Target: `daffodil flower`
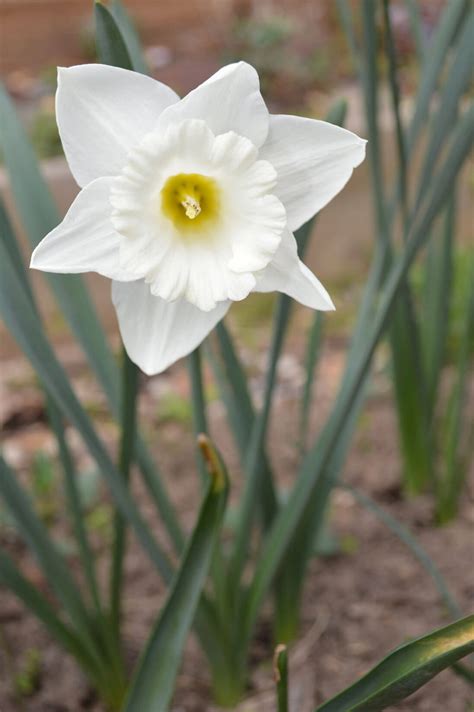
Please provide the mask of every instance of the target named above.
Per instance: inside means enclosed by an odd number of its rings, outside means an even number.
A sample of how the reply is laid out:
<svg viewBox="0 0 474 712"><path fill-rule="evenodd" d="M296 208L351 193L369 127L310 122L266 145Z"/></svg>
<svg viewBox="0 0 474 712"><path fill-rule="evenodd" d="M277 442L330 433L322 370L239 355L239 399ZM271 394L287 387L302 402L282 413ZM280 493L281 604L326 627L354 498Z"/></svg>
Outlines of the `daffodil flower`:
<svg viewBox="0 0 474 712"><path fill-rule="evenodd" d="M242 62L226 66L181 100L173 90L152 78L122 69L96 64L59 69L56 103L57 121L68 164L81 190L61 224L44 238L32 254L31 267L51 272L74 273L93 271L112 279L112 294L123 342L131 359L147 374L158 373L195 348L225 314L232 302L244 299L252 292L282 291L310 308L329 310L334 308L328 293L309 269L299 260L293 232L320 210L341 190L365 155L365 142L349 131L324 122L295 116L270 115L260 92L257 71Z"/></svg>

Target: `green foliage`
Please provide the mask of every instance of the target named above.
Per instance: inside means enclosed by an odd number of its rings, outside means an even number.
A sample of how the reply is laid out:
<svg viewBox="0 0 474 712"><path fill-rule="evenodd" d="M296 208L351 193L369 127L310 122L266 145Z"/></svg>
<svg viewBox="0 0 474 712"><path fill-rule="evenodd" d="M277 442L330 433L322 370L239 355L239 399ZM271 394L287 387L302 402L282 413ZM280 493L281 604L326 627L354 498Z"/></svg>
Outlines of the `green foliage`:
<svg viewBox="0 0 474 712"><path fill-rule="evenodd" d="M137 420L138 373L125 355L120 368L113 358L85 287L79 276L48 276L55 297L108 399L110 410L120 427L118 463L111 457L86 409L78 399L46 335L9 218L0 204L0 312L7 326L34 367L44 392L49 422L57 442L59 471L85 585L79 586L65 551L57 548L41 515L41 500L49 496L56 480L51 462L40 457L35 463L32 490L27 492L7 462L0 458L0 494L55 598L51 598L29 582L7 554L0 550L0 583L10 588L68 652L74 655L110 709L155 711L168 709L185 641L191 625L209 663L215 697L228 707L239 702L247 682L249 649L264 602L273 595L276 633L280 640L294 638L298 627L298 607L308 561L314 553L314 541L322 544L332 492L338 481L366 397L374 354L385 338L389 341L405 457L424 484L432 462L423 460L432 439L440 376L446 357L449 330L425 332L423 314L433 314L451 274L453 190L473 138L473 110L459 111L467 80L468 34L462 23L464 2L449 3L430 46L421 48L425 58L410 126L401 123L399 79L388 4L382 4L387 57L381 65L375 0L360 3L360 23L355 21L346 2L339 3L363 91L368 128L377 240L370 276L364 291L341 384L330 413L318 436L309 436L308 423L322 335L320 316L310 325L301 411L300 460L287 497L280 498L270 456L268 434L280 358L291 316L291 299L281 295L276 303L261 407L256 408L239 352L225 323L219 324L205 351L228 415L243 474L242 494L225 539L216 546L226 503L227 475L220 455L205 434L209 431L201 349L188 358L193 409L176 399L165 404L165 417L192 421L200 446L197 460L204 491L200 515L187 541L139 432ZM469 622L464 621L399 649L342 695L356 709L374 709L401 698L431 676L471 650L472 639L458 641ZM170 591L130 685L122 656L123 562L129 526ZM5 92L0 94L1 142L17 208L32 246L59 221L55 207ZM445 458L442 499L451 509L461 489L458 455L467 369L472 339L472 320L460 328L455 381L447 411ZM146 72L137 37L121 4L95 4L97 53L103 62ZM379 84L383 70L388 73L399 158L397 179L390 190L383 172L383 148L378 112ZM95 481L87 493L64 434L65 421L79 432L112 496L113 504L98 501ZM159 542L128 487L134 463L140 471L174 551ZM104 531L111 562L109 585L105 592L99 584L90 534ZM248 35L270 57L290 31L287 26L269 24ZM422 269L420 296L413 288L412 271L444 212L444 230ZM393 532L412 549L447 597L444 583L406 532L384 517ZM415 192L408 191L411 161L424 127L428 130ZM286 655L280 648L276 661L279 678L279 710L287 705ZM301 256L305 253L315 222L311 221L296 234ZM346 104L338 101L326 119L343 124ZM402 226L403 244L395 242L396 216ZM441 99L439 109L430 105L439 84ZM429 652L423 661L418 657L420 647ZM431 407L427 412L423 399L425 391Z"/></svg>
<svg viewBox="0 0 474 712"><path fill-rule="evenodd" d="M315 712L377 712L397 703L409 696L442 670L474 651L474 616L469 616L454 623L400 647L391 653L363 677L331 700L318 707Z"/></svg>

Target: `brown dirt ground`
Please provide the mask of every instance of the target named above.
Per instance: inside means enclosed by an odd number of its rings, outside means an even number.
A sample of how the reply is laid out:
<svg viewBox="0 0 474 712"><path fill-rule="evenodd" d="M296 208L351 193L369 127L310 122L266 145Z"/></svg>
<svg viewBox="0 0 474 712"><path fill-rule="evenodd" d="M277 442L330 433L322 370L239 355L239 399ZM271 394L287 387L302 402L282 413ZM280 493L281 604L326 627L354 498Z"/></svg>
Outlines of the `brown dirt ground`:
<svg viewBox="0 0 474 712"><path fill-rule="evenodd" d="M446 623L448 618L433 583L410 552L372 514L361 508L347 491L337 490L333 496L331 525L347 552L311 561L302 608L301 636L291 651L291 691L293 712L310 712L314 706L354 680L396 645ZM474 491L471 483L464 495L459 519L444 528L433 527L430 498L407 501L400 496L396 430L385 375L377 372L372 393L357 431L345 474L346 481L363 489L390 513L408 526L438 565L463 610L469 611L474 591L472 526L474 517ZM39 690L25 701L25 709L32 712L75 712L101 709L74 663L8 592L0 590L0 623L11 648L15 664L20 667L28 647L42 651ZM52 442L41 420L41 404L27 368L18 361L5 361L3 387L10 407L4 445L5 456L27 474L33 453L41 449L54 453ZM297 340L282 359L268 446L282 486L289 486L296 465L295 446L296 401L301 381L301 359ZM166 592L136 542L132 540L126 561L125 620L127 655L134 660L142 646ZM193 441L189 425L170 421L159 425L156 455L184 524L190 528L196 513L198 480L193 463ZM473 699L466 683L447 670L397 708L406 712L467 712ZM178 682L173 712L214 712L209 700L209 681L204 659L191 636ZM247 699L239 708L241 712L275 711L271 667L272 646L268 637L272 610L265 608L254 652L255 663ZM335 341L327 346L322 361L312 416L313 433L319 428L330 406L343 365L344 347ZM166 374L142 383L141 416L151 427L156 421L157 402L168 392L187 395L187 380L184 368L178 364ZM211 429L231 468L233 499L238 494L240 474L220 402L210 403ZM66 363L81 397L100 411L101 397L82 365L80 355L70 346L60 348L60 359ZM0 712L22 710L12 699L10 682L5 674L5 659L0 651ZM14 534L3 541L41 587L45 583ZM245 353L254 376L252 385L257 397L262 388L263 346ZM137 483L136 496L162 540L164 534L142 487ZM70 432L69 436L81 467L87 467L90 459ZM103 438L113 446L116 429L103 419ZM58 522L58 532L64 531L64 523Z"/></svg>

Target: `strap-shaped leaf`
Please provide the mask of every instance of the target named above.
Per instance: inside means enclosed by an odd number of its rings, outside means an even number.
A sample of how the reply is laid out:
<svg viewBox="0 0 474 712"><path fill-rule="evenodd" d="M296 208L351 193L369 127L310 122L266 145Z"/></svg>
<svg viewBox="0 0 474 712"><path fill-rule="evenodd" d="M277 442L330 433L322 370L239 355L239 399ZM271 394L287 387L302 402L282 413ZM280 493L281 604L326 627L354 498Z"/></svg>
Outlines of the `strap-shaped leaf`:
<svg viewBox="0 0 474 712"><path fill-rule="evenodd" d="M67 564L55 546L43 524L34 511L28 497L21 487L15 474L0 455L0 493L14 519L21 536L37 559L47 581L58 598L62 603L77 631L81 633L86 642L91 643L89 624L90 620L88 612L77 585L69 571Z"/></svg>
<svg viewBox="0 0 474 712"><path fill-rule="evenodd" d="M213 551L226 503L228 486L227 473L220 457L206 436L200 436L199 441L203 456L207 464L211 479L198 519L185 552L168 599L153 631L133 682L125 708L125 712L167 712L173 691L174 682L180 664L183 647L194 617L210 565Z"/></svg>
<svg viewBox="0 0 474 712"><path fill-rule="evenodd" d="M109 8L121 32L127 48L132 64L132 68L137 72L145 74L150 74L145 60L137 31L124 6L120 0L112 0Z"/></svg>
<svg viewBox="0 0 474 712"><path fill-rule="evenodd" d="M275 650L273 663L276 686L277 698L277 712L288 712L288 657L286 645L280 644Z"/></svg>
<svg viewBox="0 0 474 712"><path fill-rule="evenodd" d="M449 193L449 187L455 179L467 156L474 134L474 108L470 108L464 115L455 130L450 152L435 179L428 206L415 225L404 250L391 269L376 313L362 343L354 355L350 373L337 399L336 405L318 441L305 459L298 480L285 505L281 508L265 541L259 563L249 590L245 616L245 635L249 636L262 600L281 563L303 515L311 501L317 486L318 492L316 516L320 517L325 508L328 496L334 484L333 474L326 471L349 411L357 401L361 389L364 385L375 349L386 328L389 317L401 286L405 280L407 272L419 250L427 239L434 219L444 206Z"/></svg>
<svg viewBox="0 0 474 712"><path fill-rule="evenodd" d="M144 547L166 580L171 576L171 567L165 555L158 546L103 445L98 437L88 416L75 396L68 379L51 348L42 328L31 309L30 303L18 279L2 240L0 240L0 313L12 335L32 364L48 393L64 415L68 417L81 434L92 455L95 459L105 480L108 484L118 506L134 527Z"/></svg>
<svg viewBox="0 0 474 712"><path fill-rule="evenodd" d="M99 58L102 63L126 69L133 69L132 62L125 40L114 16L110 10L100 0L96 0L95 7L96 42Z"/></svg>
<svg viewBox="0 0 474 712"><path fill-rule="evenodd" d="M316 712L377 712L397 703L407 697L425 684L442 670L474 651L474 616L469 616L397 648L362 678L337 696L317 708Z"/></svg>
<svg viewBox="0 0 474 712"><path fill-rule="evenodd" d="M63 647L74 655L96 680L100 680L100 674L101 660L96 654L93 648L88 647L75 632L66 625L58 616L46 598L24 577L15 564L6 553L0 550L0 584L11 590L23 603L45 626L49 632Z"/></svg>
<svg viewBox="0 0 474 712"><path fill-rule="evenodd" d="M10 100L0 83L0 146L7 170L16 207L31 245L35 247L44 236L60 222L60 217L46 183L42 177L32 147ZM90 364L104 390L114 415L118 418L120 406L120 391L117 365L108 347L105 336L81 277L76 275L45 274L46 278L52 289L59 307L88 358ZM137 458L144 481L161 516L176 550L180 551L183 544L182 532L156 467L142 439L137 438Z"/></svg>
<svg viewBox="0 0 474 712"><path fill-rule="evenodd" d="M440 95L440 105L442 109L434 114L433 122L418 184L416 198L417 206L421 203L427 192L432 174L446 140L451 134L453 124L456 120L460 100L469 87L472 80L472 67L474 59L474 49L472 41L474 30L474 10L472 6L464 22L454 57Z"/></svg>
<svg viewBox="0 0 474 712"><path fill-rule="evenodd" d="M408 152L412 150L422 130L425 126L426 117L428 113L430 102L435 91L446 59L449 55L449 49L456 36L459 28L462 24L462 20L469 10L469 0L451 0L446 6L433 35L432 39L425 53L425 59L422 70L420 85L417 96L415 110L408 134Z"/></svg>
<svg viewBox="0 0 474 712"><path fill-rule="evenodd" d="M58 443L59 455L64 475L65 490L74 530L80 553L81 561L91 594L98 610L100 608L98 590L94 566L94 561L82 515L77 488L76 474L72 457L64 435L64 428L60 413L45 390L46 405L50 424ZM40 317L21 256L20 250L2 200L0 199L0 233L5 247L9 254L12 264L16 271L18 282L23 285L32 309L39 321Z"/></svg>
<svg viewBox="0 0 474 712"><path fill-rule="evenodd" d="M0 145L6 166L15 203L31 246L35 247L43 237L61 221L50 192L42 177L31 145L24 131L4 88L0 84ZM47 278L64 315L87 355L93 368L109 397L114 398L118 406L117 368L104 338L104 332L97 317L88 293L80 276L48 274Z"/></svg>

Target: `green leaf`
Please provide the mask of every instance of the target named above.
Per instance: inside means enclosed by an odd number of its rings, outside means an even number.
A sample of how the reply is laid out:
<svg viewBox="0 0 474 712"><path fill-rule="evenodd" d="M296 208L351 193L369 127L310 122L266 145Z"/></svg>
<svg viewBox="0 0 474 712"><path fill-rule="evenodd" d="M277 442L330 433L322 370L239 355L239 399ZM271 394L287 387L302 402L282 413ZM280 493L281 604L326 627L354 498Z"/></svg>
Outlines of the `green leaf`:
<svg viewBox="0 0 474 712"><path fill-rule="evenodd" d="M196 611L210 565L227 498L228 478L220 457L206 436L200 436L199 442L211 479L197 522L188 544L165 606L152 633L134 679L125 708L126 712L144 711L167 712L173 692L174 683L180 664L183 648Z"/></svg>
<svg viewBox="0 0 474 712"><path fill-rule="evenodd" d="M281 295L278 300L273 322L272 341L270 348L264 391L263 406L259 414L255 417L245 459L245 468L246 476L244 490L241 499L239 519L232 557L229 563L229 576L230 584L236 591L245 562L251 537L253 520L257 505L262 499L264 491L263 475L264 471L262 465L268 421L270 414L275 383L277 363L286 331L291 307L291 300L285 295Z"/></svg>
<svg viewBox="0 0 474 712"><path fill-rule="evenodd" d="M3 154L15 203L32 247L36 246L42 238L61 221L49 190L41 175L34 152L4 88L0 85L0 148ZM120 405L120 395L118 370L105 338L105 333L97 317L88 293L79 275L62 275L46 273L45 277L52 288L57 302L72 330L82 347L106 395L115 416L119 417ZM161 516L176 550L180 551L183 544L182 531L154 463L144 442L137 438L137 458L144 481ZM12 252L20 253L10 236L14 233L0 231L5 246L14 262L19 262ZM23 266L18 273L23 275L22 282L31 296L31 290Z"/></svg>
<svg viewBox="0 0 474 712"><path fill-rule="evenodd" d="M424 370L426 374L426 398L427 410L432 424L435 413L441 374L444 363L449 329L453 282L453 270L456 210L455 186L443 218L443 225L439 235L435 234L430 240L424 265L421 333L424 359Z"/></svg>
<svg viewBox="0 0 474 712"><path fill-rule="evenodd" d="M277 692L277 712L288 712L288 662L287 649L285 645L281 644L275 649L274 660L274 670Z"/></svg>
<svg viewBox="0 0 474 712"><path fill-rule="evenodd" d="M139 371L137 366L129 357L125 349L123 349L122 372L122 402L121 407L122 415L120 425L120 444L118 468L125 484L129 488L131 466L136 438L137 400L139 377ZM112 627L116 635L116 639L120 641L121 609L123 597L122 591L123 581L123 563L126 547L126 521L120 511L116 511L114 519L114 539L112 547L112 558L110 576L110 618Z"/></svg>
<svg viewBox="0 0 474 712"><path fill-rule="evenodd" d="M468 469L469 463L468 455L474 427L472 422L463 428L463 417L468 400L468 381L472 368L474 348L474 257L472 255L470 269L470 290L467 296L465 326L461 341L455 382L447 406L445 416L442 421L443 425L442 451L440 455L440 475L438 479L437 500L437 518L440 523L445 523L455 516ZM465 435L467 453L463 453L463 439Z"/></svg>
<svg viewBox="0 0 474 712"><path fill-rule="evenodd" d="M243 466L251 435L255 417L255 410L251 397L245 372L238 355L230 333L222 320L216 327L216 336L220 351L220 358L212 357L210 359L214 374L218 383L220 392L226 406L228 418L233 430L234 436ZM262 500L259 504L264 527L267 527L272 520L277 508L277 502L273 484L273 477L267 456L263 452L262 461L262 483L263 495Z"/></svg>
<svg viewBox="0 0 474 712"><path fill-rule="evenodd" d="M316 312L312 321L306 348L305 367L306 377L301 402L300 425L300 431L299 435L301 452L305 453L308 433L310 409L313 393L313 383L321 351L321 347L322 331L324 319L324 312Z"/></svg>
<svg viewBox="0 0 474 712"><path fill-rule="evenodd" d="M463 25L456 51L439 98L439 104L442 109L435 113L432 127L430 131L429 139L418 184L415 204L420 205L427 192L434 168L445 144L445 139L451 135L453 126L456 120L460 100L463 94L467 91L472 80L472 67L474 59L474 50L472 39L474 32L474 10L471 9Z"/></svg>
<svg viewBox="0 0 474 712"><path fill-rule="evenodd" d="M129 70L133 69L132 61L125 40L114 16L110 10L100 0L96 0L95 7L96 45L99 58L102 63Z"/></svg>
<svg viewBox="0 0 474 712"><path fill-rule="evenodd" d="M26 579L6 553L0 549L0 583L12 591L23 603L45 626L53 637L67 650L80 660L89 671L98 670L98 660L95 655L68 626L63 623L45 597Z"/></svg>
<svg viewBox="0 0 474 712"><path fill-rule="evenodd" d="M418 59L419 61L424 57L426 49L425 46L425 40L420 7L416 0L405 0L410 20L411 29L415 42Z"/></svg>
<svg viewBox="0 0 474 712"><path fill-rule="evenodd" d="M450 591L445 580L436 565L423 548L416 538L410 531L366 494L351 486L345 484L340 486L347 491L351 493L358 503L377 517L411 552L432 579L447 609L453 618L458 617L462 615L462 611Z"/></svg>
<svg viewBox="0 0 474 712"><path fill-rule="evenodd" d="M60 222L60 217L48 188L40 173L34 152L4 88L0 84L0 145L9 177L13 197L31 246L36 247L40 240ZM56 299L73 331L88 357L92 366L111 401L118 407L118 374L117 369L104 337L104 331L97 317L88 293L79 275L67 275L47 274L46 277L54 292Z"/></svg>
<svg viewBox="0 0 474 712"><path fill-rule="evenodd" d="M30 303L18 279L2 240L0 240L0 312L9 330L32 364L48 393L62 413L70 420L81 434L109 487L118 506L134 527L139 539L166 581L172 572L167 558L158 546L148 527L143 519L105 448L98 437L88 416L78 401L72 389L66 374L58 362L46 338L40 323L32 311Z"/></svg>
<svg viewBox="0 0 474 712"><path fill-rule="evenodd" d="M426 118L429 112L429 106L433 95L435 91L446 60L449 56L449 50L452 43L455 39L458 31L462 24L463 17L467 14L470 5L469 0L449 0L434 31L432 39L426 51L419 88L417 92L415 111L410 125L407 144L408 154L412 152L418 137L426 125Z"/></svg>
<svg viewBox="0 0 474 712"><path fill-rule="evenodd" d="M90 621L88 612L77 585L70 574L67 564L56 548L45 527L34 511L26 494L22 489L15 474L0 455L0 495L4 500L15 521L17 528L23 539L36 558L46 579L69 615L71 621L86 643L91 644L89 625Z"/></svg>
<svg viewBox="0 0 474 712"><path fill-rule="evenodd" d="M201 350L198 346L188 357L188 366L191 383L191 391L193 428L196 438L201 434L208 434L208 429L204 389L202 375ZM206 466L200 450L197 453L197 465L203 486L207 485L207 477Z"/></svg>
<svg viewBox="0 0 474 712"><path fill-rule="evenodd" d="M91 594L99 611L100 607L97 584L95 575L93 555L89 545L81 511L77 486L76 474L72 457L64 435L64 425L57 409L45 391L46 403L50 423L57 439L60 459L64 475L66 495L80 552L82 564ZM16 239L2 201L0 198L0 233L17 275L19 282L23 285L32 309L39 321L41 319L37 309Z"/></svg>
<svg viewBox="0 0 474 712"><path fill-rule="evenodd" d="M145 61L139 37L135 27L127 12L125 7L120 0L112 0L110 6L110 10L113 16L125 42L132 65L132 69L145 75L149 74L149 70Z"/></svg>
<svg viewBox="0 0 474 712"><path fill-rule="evenodd" d="M412 494L420 493L434 479L430 438L429 415L427 411L425 376L421 356L420 331L408 289L403 289L395 306L390 327L390 342L392 357L393 384L397 414L404 473L405 487Z"/></svg>
<svg viewBox="0 0 474 712"><path fill-rule="evenodd" d="M316 712L377 712L397 703L404 699L421 687L441 671L468 654L474 651L474 616L469 616L434 632L397 648L357 682L335 697L317 708Z"/></svg>
<svg viewBox="0 0 474 712"><path fill-rule="evenodd" d="M249 637L262 601L291 543L302 517L313 499L317 488L317 516L321 517L334 483L333 474L326 469L343 433L347 415L356 402L365 383L375 349L386 328L394 304L409 269L428 236L434 219L443 208L449 194L449 189L467 157L474 133L474 106L465 113L455 130L449 154L438 174L433 178L430 199L426 208L413 227L405 248L391 269L376 312L352 357L351 365L337 398L335 406L318 440L305 458L296 483L286 503L281 508L265 540L246 603L245 617L241 635Z"/></svg>

